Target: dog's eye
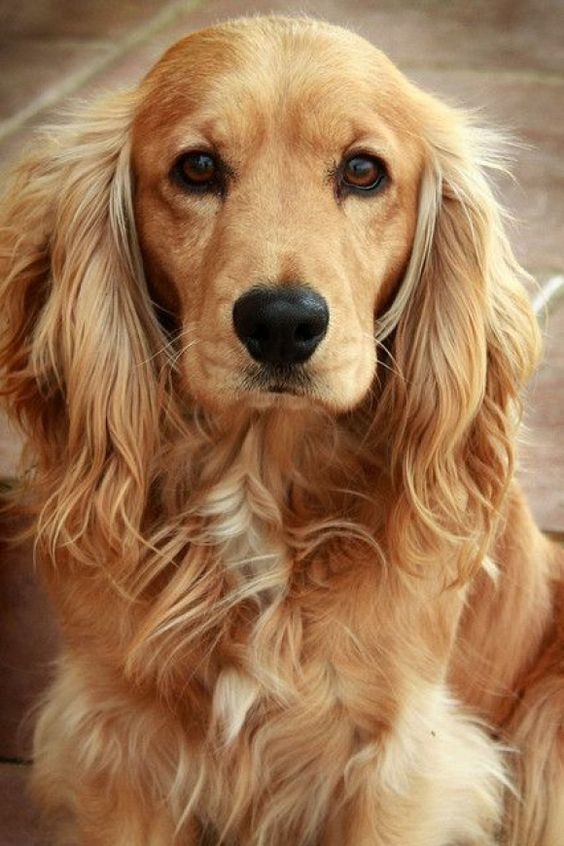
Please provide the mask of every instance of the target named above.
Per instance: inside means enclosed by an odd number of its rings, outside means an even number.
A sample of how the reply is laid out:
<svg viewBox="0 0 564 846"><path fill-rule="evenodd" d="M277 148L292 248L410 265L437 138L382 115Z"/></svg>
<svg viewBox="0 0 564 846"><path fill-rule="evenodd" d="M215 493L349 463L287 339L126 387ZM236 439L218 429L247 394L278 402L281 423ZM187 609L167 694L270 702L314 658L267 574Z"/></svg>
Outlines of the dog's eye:
<svg viewBox="0 0 564 846"><path fill-rule="evenodd" d="M387 173L384 164L377 158L372 156L357 154L345 160L341 169L340 179L341 187L367 192L371 192L381 187L386 178Z"/></svg>
<svg viewBox="0 0 564 846"><path fill-rule="evenodd" d="M173 168L172 175L183 187L198 191L204 191L217 190L221 188L221 168L214 156L209 153L201 151L195 151L183 155L177 160Z"/></svg>

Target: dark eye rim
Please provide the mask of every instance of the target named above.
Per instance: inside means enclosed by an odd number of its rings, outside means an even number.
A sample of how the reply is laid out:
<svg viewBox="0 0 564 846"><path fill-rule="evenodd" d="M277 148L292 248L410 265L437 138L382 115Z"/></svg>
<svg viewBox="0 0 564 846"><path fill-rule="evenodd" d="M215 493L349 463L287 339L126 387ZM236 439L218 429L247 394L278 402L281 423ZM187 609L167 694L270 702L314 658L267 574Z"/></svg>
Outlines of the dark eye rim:
<svg viewBox="0 0 564 846"><path fill-rule="evenodd" d="M384 160L379 156L371 152L364 150L355 150L348 153L342 160L337 169L337 190L339 195L347 194L351 193L363 196L376 194L386 187L390 181L389 170ZM379 173L378 177L374 182L367 186L356 185L345 180L345 171L348 163L355 159L366 159L377 165Z"/></svg>
<svg viewBox="0 0 564 846"><path fill-rule="evenodd" d="M228 170L219 156L212 151L202 148L197 148L183 151L175 160L169 174L172 182L183 190L197 194L224 194L225 190ZM215 166L212 177L208 180L200 182L190 179L183 168L183 165L190 157L203 156L209 157L213 161Z"/></svg>

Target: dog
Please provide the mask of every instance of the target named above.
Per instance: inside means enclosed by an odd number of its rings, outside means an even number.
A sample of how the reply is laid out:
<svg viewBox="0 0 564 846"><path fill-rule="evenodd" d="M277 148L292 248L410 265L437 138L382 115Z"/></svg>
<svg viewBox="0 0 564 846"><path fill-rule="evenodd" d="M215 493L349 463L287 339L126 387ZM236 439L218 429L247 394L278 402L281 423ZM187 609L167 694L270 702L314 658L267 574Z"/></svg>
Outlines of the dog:
<svg viewBox="0 0 564 846"><path fill-rule="evenodd" d="M39 715L34 744L34 791L56 846L494 846L562 846L564 839L564 760L563 555L536 528L513 473L521 389L539 359L539 331L486 172L503 166L493 134L411 84L384 55L356 34L315 20L261 17L228 22L188 36L170 48L135 90L110 96L34 144L7 190L1 233L2 392L7 410L24 432L27 448L22 496L32 512L38 562L65 645Z"/></svg>

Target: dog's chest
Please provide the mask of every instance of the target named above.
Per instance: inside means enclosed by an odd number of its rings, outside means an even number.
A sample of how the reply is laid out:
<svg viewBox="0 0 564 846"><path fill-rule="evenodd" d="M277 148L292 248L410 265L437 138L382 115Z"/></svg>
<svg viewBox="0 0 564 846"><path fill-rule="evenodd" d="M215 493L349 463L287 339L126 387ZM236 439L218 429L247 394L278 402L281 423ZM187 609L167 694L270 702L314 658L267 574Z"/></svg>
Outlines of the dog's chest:
<svg viewBox="0 0 564 846"><path fill-rule="evenodd" d="M227 614L235 611L243 603L253 609L249 623L243 664L224 664L214 680L212 714L212 723L227 743L235 740L245 724L250 711L257 702L278 692L283 685L279 671L281 643L279 630L270 638L269 625L279 615L286 595L291 567L290 553L280 538L280 519L276 503L248 468L240 461L223 480L211 490L200 511L207 524L206 534L208 543L212 543L217 551L217 562L226 574L227 591L224 600Z"/></svg>
<svg viewBox="0 0 564 846"><path fill-rule="evenodd" d="M233 467L231 473L210 491L200 510L200 515L205 518L207 541L215 547L220 565L226 573L230 594L227 598L227 603L253 599L261 609L271 604L283 594L287 586L289 570L288 551L277 535L281 521L277 504L268 492L241 461Z"/></svg>
<svg viewBox="0 0 564 846"><path fill-rule="evenodd" d="M298 591L293 579L295 550L286 543L283 528L283 510L252 465L241 458L209 493L199 512L207 523L206 538L216 548L218 565L224 570L228 587L223 600L228 615L245 605L246 631L242 641L237 641L236 660L222 662L210 683L212 701L210 725L215 736L222 744L230 744L259 733L265 744L274 724L277 733L294 732L294 725L308 725L309 737L318 739L325 736L327 723L342 706L342 689L349 691L356 685L354 677L343 682L342 671L338 670L316 627L315 616L307 611L307 602L317 590L313 583L304 591ZM311 749L311 760L319 753ZM304 751L305 758L310 759L310 753ZM319 553L325 555L320 544Z"/></svg>

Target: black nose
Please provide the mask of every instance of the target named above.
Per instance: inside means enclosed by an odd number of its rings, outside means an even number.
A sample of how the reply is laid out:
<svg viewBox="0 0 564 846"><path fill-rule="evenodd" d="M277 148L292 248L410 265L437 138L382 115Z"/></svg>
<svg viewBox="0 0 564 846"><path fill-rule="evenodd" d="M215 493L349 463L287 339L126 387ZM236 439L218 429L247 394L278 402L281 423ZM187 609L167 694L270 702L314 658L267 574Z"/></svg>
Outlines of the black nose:
<svg viewBox="0 0 564 846"><path fill-rule="evenodd" d="M308 287L284 287L276 288L256 287L243 294L234 304L233 319L236 334L256 361L277 365L288 365L304 362L310 357L327 332L329 313L326 300Z"/></svg>

